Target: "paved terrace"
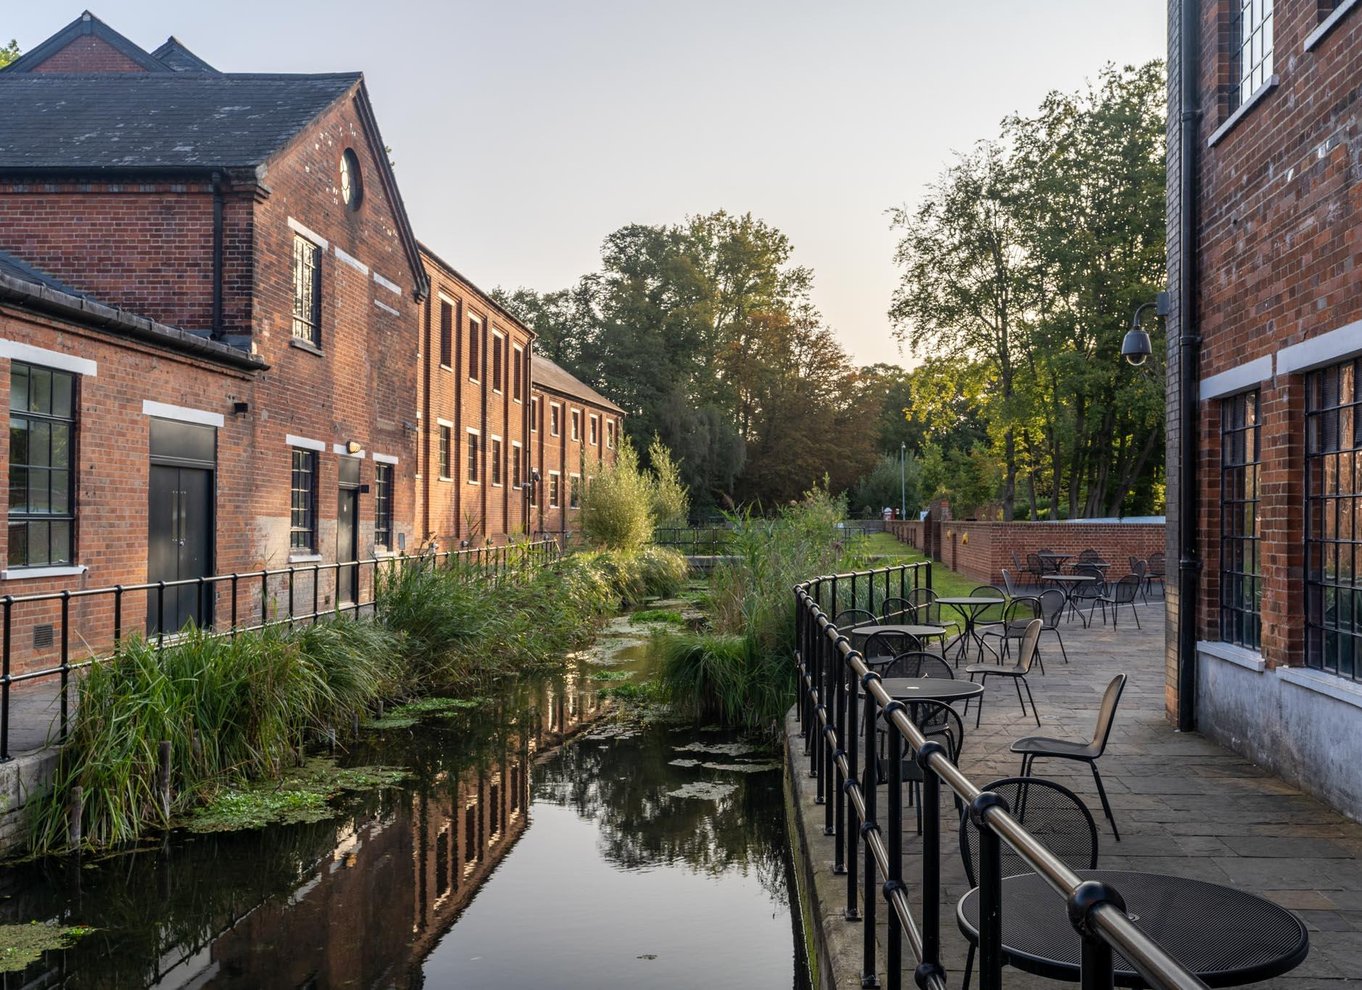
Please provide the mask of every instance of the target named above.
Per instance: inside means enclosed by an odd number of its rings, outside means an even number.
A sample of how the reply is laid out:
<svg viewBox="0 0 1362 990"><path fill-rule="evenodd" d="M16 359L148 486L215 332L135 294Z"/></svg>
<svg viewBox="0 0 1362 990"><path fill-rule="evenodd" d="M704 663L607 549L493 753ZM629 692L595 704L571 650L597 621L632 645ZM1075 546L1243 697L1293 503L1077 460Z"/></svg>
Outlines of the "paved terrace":
<svg viewBox="0 0 1362 990"><path fill-rule="evenodd" d="M1310 930L1310 954L1293 973L1256 986L1288 988L1325 987L1362 983L1362 826L1198 734L1178 734L1163 717L1163 604L1139 605L1142 628L1138 631L1124 608L1119 630L1098 620L1091 630L1065 622L1062 632L1071 662L1066 665L1048 632L1041 639L1047 674L1034 667L1029 679L1041 714L1042 730L1020 711L1012 684L1000 678L990 682L981 728L975 731L970 711L961 768L978 784L1018 773L1020 759L1007 751L1013 739L1035 734L1090 738L1101 694L1112 676L1124 670L1129 676L1110 745L1099 766L1123 838L1113 840L1086 764L1063 761L1037 761L1037 773L1062 782L1087 802L1099 827L1100 867L1182 875L1223 883L1255 892L1297 912ZM818 914L827 934L837 987L860 987L861 927L842 918L846 897L846 877L832 877L833 839L822 835L824 807L815 805L807 757L796 762L797 805L809 826L801 830L811 846ZM955 903L968 890L956 837L943 835L942 939L950 986L960 986L967 946L955 923ZM905 812L904 871L912 902L920 906L920 845L911 808ZM1006 968L1007 987L1030 988L1058 984ZM881 978L886 940L884 901L879 904ZM911 954L905 943L904 987L913 987ZM791 720L792 750L798 760L804 747ZM943 803L943 828L953 812Z"/></svg>

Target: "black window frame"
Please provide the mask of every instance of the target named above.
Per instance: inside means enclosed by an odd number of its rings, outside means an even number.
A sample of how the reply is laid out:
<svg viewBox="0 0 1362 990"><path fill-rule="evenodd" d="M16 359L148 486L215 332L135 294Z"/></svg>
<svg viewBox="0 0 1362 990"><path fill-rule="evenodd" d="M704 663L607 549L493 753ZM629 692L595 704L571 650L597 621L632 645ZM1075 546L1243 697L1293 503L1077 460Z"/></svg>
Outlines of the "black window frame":
<svg viewBox="0 0 1362 990"><path fill-rule="evenodd" d="M499 487L503 485L503 473L502 456L504 447L502 438L494 436L490 438L488 459L490 468L490 478L492 486Z"/></svg>
<svg viewBox="0 0 1362 990"><path fill-rule="evenodd" d="M293 303L292 338L320 348L322 342L320 329L321 317L321 301L322 247L301 234L294 233L293 246Z"/></svg>
<svg viewBox="0 0 1362 990"><path fill-rule="evenodd" d="M523 403L524 397L524 349L518 345L513 344L511 349L513 370L512 375L512 397L514 402Z"/></svg>
<svg viewBox="0 0 1362 990"><path fill-rule="evenodd" d="M439 299L439 362L442 367L448 368L452 366L453 356L453 328L455 324L455 308L454 304L444 299Z"/></svg>
<svg viewBox="0 0 1362 990"><path fill-rule="evenodd" d="M481 372L480 365L482 354L482 324L480 320L470 317L469 322L469 380L481 383Z"/></svg>
<svg viewBox="0 0 1362 990"><path fill-rule="evenodd" d="M1362 582L1357 573L1362 561L1362 358L1354 358L1307 373L1305 411L1305 486L1306 666L1356 682L1362 680Z"/></svg>
<svg viewBox="0 0 1362 990"><path fill-rule="evenodd" d="M318 553L317 524L319 455L316 450L291 446L291 478L290 551L300 551L311 554Z"/></svg>
<svg viewBox="0 0 1362 990"><path fill-rule="evenodd" d="M468 484L481 484L481 447L482 443L480 431L470 428L465 432L468 440L467 453L468 466L467 479Z"/></svg>
<svg viewBox="0 0 1362 990"><path fill-rule="evenodd" d="M510 458L511 468L511 487L518 490L522 487L523 471L522 466L524 446L516 441L512 441Z"/></svg>
<svg viewBox="0 0 1362 990"><path fill-rule="evenodd" d="M491 385L492 391L501 394L504 390L505 378L504 367L506 352L506 339L504 335L494 330L492 334L492 344L490 357L492 366Z"/></svg>
<svg viewBox="0 0 1362 990"><path fill-rule="evenodd" d="M375 461L374 508L375 520L374 539L375 545L390 549L393 544L393 480L394 474L393 465Z"/></svg>
<svg viewBox="0 0 1362 990"><path fill-rule="evenodd" d="M1259 391L1253 390L1223 399L1220 404L1221 427L1220 548L1219 582L1220 588L1220 628L1222 641L1257 651L1261 649L1261 602L1263 591L1261 559L1261 407Z"/></svg>
<svg viewBox="0 0 1362 990"><path fill-rule="evenodd" d="M580 509L582 488L582 478L580 474L571 474L569 477L568 490L568 508L573 510Z"/></svg>
<svg viewBox="0 0 1362 990"><path fill-rule="evenodd" d="M38 364L11 361L10 398L9 503L7 541L7 567L12 569L73 566L77 558L77 495L79 391L79 374ZM46 508L35 509L31 498L35 474L46 478ZM53 464L58 448L56 434L59 428L65 428L65 464ZM54 524L65 529L64 553L55 553L52 538ZM35 397L41 393L34 387L35 373L38 380L47 379L46 402L35 405ZM46 433L45 464L35 458L37 436ZM65 382L65 415L60 412L56 400L59 382ZM63 491L65 508L59 512L51 509L55 491ZM24 408L16 408L16 397L22 393L15 381L21 375L24 379ZM16 491L24 491L22 509L16 505ZM45 544L45 553L33 553L40 542Z"/></svg>
<svg viewBox="0 0 1362 990"><path fill-rule="evenodd" d="M531 396L530 402L531 406L530 413L530 432L539 432L540 399L536 396Z"/></svg>
<svg viewBox="0 0 1362 990"><path fill-rule="evenodd" d="M438 455L437 466L439 480L452 480L452 426L438 423L438 446L437 451Z"/></svg>

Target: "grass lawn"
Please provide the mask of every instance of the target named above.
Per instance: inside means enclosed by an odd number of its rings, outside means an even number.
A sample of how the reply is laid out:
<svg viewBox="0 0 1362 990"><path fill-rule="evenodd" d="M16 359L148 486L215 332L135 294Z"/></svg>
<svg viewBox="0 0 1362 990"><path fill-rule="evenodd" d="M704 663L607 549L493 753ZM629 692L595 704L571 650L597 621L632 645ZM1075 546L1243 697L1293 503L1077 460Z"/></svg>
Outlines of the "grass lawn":
<svg viewBox="0 0 1362 990"><path fill-rule="evenodd" d="M927 561L926 557L887 532L869 533L865 538L865 551L875 558L868 566L875 567L893 566L897 564ZM986 583L946 568L941 562L932 561L932 586L939 597L968 597L976 588ZM981 619L1001 618L1003 606L995 606L986 610L980 615ZM949 608L943 608L943 612L948 616L954 615Z"/></svg>

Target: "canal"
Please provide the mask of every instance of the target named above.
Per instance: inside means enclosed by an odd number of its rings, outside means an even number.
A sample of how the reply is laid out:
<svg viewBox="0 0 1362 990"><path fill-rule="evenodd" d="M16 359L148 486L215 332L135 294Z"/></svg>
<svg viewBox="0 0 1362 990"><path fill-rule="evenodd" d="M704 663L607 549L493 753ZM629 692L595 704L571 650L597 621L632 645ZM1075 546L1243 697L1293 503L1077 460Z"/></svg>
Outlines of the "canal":
<svg viewBox="0 0 1362 990"><path fill-rule="evenodd" d="M780 769L774 751L726 732L658 720L602 718L602 690L647 674L646 659L616 628L615 649L573 660L559 676L513 683L483 703L382 730L365 730L337 756L341 765L397 767L409 775L402 784L356 794L337 803L332 819L253 830L203 834L182 830L144 847L103 858L44 860L0 869L0 922L80 926L94 931L0 978L0 986L92 988L535 988L740 986L803 989L809 985L792 886Z"/></svg>

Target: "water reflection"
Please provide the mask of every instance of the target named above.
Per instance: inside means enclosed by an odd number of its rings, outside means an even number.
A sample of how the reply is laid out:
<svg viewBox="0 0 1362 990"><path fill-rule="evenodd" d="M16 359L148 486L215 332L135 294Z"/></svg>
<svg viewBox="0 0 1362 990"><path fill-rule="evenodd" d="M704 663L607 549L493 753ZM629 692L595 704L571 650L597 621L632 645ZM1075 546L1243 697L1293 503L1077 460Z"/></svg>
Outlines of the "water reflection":
<svg viewBox="0 0 1362 990"><path fill-rule="evenodd" d="M25 972L0 978L0 987L396 988L449 985L428 971L443 950L458 943L464 915L477 897L481 920L517 932L525 907L508 906L491 918L482 904L503 879L487 885L488 876L536 853L507 855L527 843L553 844L562 828L547 819L555 808L570 809L577 823L594 822L597 868L636 870L677 863L710 876L754 877L786 926L776 956L783 959L787 986L793 955L785 890L786 862L778 773L738 774L676 765L678 737L663 733L629 738L583 738L561 750L557 744L594 720L601 707L589 685L571 676L556 681L518 684L488 709L359 743L345 761L407 766L413 772L412 786L362 795L334 821L210 837L178 835L162 845L94 863L48 861L0 871L0 918L7 922L50 921L99 928L68 950L50 952ZM563 878L568 887L588 881L570 871ZM513 975L501 985L529 985Z"/></svg>

